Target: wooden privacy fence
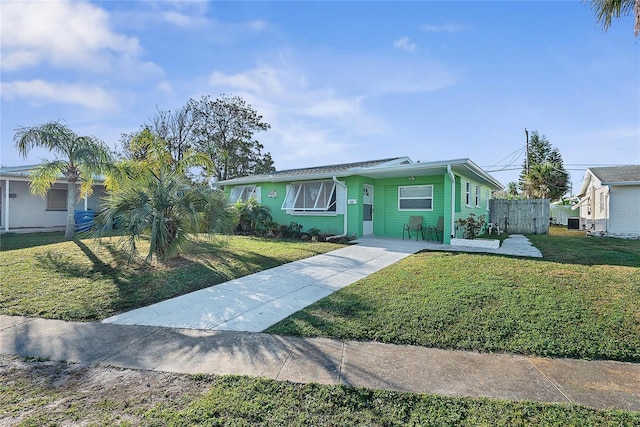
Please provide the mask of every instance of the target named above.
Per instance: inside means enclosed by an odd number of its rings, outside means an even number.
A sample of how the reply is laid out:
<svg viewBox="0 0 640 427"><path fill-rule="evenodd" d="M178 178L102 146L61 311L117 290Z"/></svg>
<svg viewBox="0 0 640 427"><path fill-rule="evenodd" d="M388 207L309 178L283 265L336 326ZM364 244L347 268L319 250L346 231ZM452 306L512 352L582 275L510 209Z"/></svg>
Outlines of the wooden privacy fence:
<svg viewBox="0 0 640 427"><path fill-rule="evenodd" d="M549 230L550 216L550 199L538 199L514 200L492 199L490 202L490 222L498 224L501 231L505 231L510 234L514 233L523 234L548 234Z"/></svg>

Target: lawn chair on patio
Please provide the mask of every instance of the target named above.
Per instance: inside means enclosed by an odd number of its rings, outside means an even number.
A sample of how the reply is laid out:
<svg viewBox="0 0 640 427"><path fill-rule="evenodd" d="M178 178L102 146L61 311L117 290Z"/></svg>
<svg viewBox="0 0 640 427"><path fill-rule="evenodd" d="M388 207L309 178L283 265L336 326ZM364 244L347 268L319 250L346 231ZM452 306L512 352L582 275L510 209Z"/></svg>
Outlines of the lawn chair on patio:
<svg viewBox="0 0 640 427"><path fill-rule="evenodd" d="M403 239L404 241L405 231L408 235L408 238L411 239L411 231L416 231L416 240L418 240L418 234L422 234L423 241L424 239L424 230L422 226L422 222L423 218L422 216L410 216L409 223L403 225Z"/></svg>
<svg viewBox="0 0 640 427"><path fill-rule="evenodd" d="M436 235L435 236L435 241L440 241L440 237L441 235L443 239L444 229L444 217L440 216L438 219L437 225L430 225L427 230L427 240L431 240L432 236Z"/></svg>

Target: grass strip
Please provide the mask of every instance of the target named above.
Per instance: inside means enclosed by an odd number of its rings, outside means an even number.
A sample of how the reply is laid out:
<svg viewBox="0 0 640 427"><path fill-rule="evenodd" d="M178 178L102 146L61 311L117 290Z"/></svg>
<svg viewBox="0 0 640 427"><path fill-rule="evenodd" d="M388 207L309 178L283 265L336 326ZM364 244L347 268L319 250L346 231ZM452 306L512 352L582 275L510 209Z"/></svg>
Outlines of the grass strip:
<svg viewBox="0 0 640 427"><path fill-rule="evenodd" d="M102 426L124 425L213 426L362 426L531 426L640 426L640 412L599 410L582 406L509 401L481 398L452 397L312 384L300 384L240 376L183 375L120 369L97 366L88 367L59 362L32 361L16 366L16 362L5 359L0 367L0 417L15 426L58 426L74 424Z"/></svg>

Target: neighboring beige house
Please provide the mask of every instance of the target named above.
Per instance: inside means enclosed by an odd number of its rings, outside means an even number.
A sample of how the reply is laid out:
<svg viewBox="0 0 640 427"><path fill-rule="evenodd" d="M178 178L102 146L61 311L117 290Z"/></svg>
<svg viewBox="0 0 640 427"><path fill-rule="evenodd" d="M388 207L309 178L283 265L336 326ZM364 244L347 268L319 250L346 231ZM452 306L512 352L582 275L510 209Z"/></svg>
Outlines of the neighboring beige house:
<svg viewBox="0 0 640 427"><path fill-rule="evenodd" d="M0 168L0 231L7 232L33 228L33 231L59 228L64 230L67 220L67 181L62 178L55 183L44 198L32 194L29 189L29 172L37 166L33 165L16 167L6 167ZM93 194L87 199L78 200L76 204L76 210L95 210L101 198L105 196L102 180L96 180L94 185Z"/></svg>
<svg viewBox="0 0 640 427"><path fill-rule="evenodd" d="M631 238L640 238L640 165L625 165L627 166L603 167L595 167L587 169L584 180L579 193L580 202L573 207L580 210L581 225L588 232L605 236Z"/></svg>

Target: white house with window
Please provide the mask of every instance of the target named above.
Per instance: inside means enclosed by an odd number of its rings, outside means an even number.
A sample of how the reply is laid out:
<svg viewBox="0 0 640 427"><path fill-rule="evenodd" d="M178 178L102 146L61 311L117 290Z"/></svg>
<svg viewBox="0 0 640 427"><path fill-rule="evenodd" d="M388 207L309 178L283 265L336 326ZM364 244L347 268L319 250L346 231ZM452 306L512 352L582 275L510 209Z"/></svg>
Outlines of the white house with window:
<svg viewBox="0 0 640 427"><path fill-rule="evenodd" d="M41 230L58 229L65 230L67 218L67 182L62 177L55 183L44 198L32 194L29 189L30 171L37 166L9 167L0 168L0 231L5 232L24 230L31 230L36 231ZM78 200L76 204L76 210L94 210L98 207L100 200L105 194L101 180L96 180L94 186L93 193L89 198Z"/></svg>
<svg viewBox="0 0 640 427"><path fill-rule="evenodd" d="M223 186L230 203L247 200L252 197L270 208L274 221L284 225L294 222L302 225L303 229L318 228L324 233L339 236L380 236L401 237L403 228L411 216L422 216L424 228L438 223L440 217L444 218L445 229L443 243L449 243L451 237L456 237L455 220L473 213L477 216L484 216L488 220L489 198L492 190L501 189L501 184L469 159L428 162L413 162L408 156L385 159L288 170L221 181L216 184Z"/></svg>
<svg viewBox="0 0 640 427"><path fill-rule="evenodd" d="M591 233L615 237L640 238L640 165L626 165L611 167L595 167L587 169L579 195L580 201L572 208L578 210L582 228Z"/></svg>

